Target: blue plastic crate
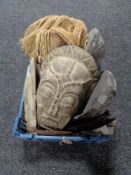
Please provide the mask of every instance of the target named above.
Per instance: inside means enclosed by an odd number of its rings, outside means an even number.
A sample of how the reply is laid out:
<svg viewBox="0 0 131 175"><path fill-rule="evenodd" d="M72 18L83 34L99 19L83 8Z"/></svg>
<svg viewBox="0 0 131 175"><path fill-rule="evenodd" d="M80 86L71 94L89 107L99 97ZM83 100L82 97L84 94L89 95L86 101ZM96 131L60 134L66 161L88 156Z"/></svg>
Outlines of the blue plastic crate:
<svg viewBox="0 0 131 175"><path fill-rule="evenodd" d="M24 129L21 129L20 125L22 125L22 128L26 127L25 123L22 121L22 117L24 110L24 88L23 91L20 103L19 112L17 117L16 117L13 129L13 134L15 137L27 140L35 141L52 142L62 142L60 143L67 141L72 141L72 143L100 143L110 140L111 137L109 136L50 136L40 135L28 134L25 129L25 132ZM28 65L27 74L26 76L28 76L29 72L29 67Z"/></svg>

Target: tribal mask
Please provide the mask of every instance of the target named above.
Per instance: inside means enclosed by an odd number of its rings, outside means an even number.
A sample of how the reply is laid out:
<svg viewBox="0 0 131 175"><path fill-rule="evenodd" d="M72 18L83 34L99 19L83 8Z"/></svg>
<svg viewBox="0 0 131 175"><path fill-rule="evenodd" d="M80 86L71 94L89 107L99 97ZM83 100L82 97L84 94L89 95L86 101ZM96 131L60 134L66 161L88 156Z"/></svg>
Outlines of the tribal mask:
<svg viewBox="0 0 131 175"><path fill-rule="evenodd" d="M96 82L98 78L98 73L96 65L94 60L91 55L86 52L85 50L80 48L76 46L63 46L56 49L47 56L44 60L42 64L40 78L40 83L38 87L37 94L37 117L38 125L45 128L59 129L63 129L67 124L75 115L78 111L79 107L83 104L85 98L89 95L88 93L93 86Z"/></svg>

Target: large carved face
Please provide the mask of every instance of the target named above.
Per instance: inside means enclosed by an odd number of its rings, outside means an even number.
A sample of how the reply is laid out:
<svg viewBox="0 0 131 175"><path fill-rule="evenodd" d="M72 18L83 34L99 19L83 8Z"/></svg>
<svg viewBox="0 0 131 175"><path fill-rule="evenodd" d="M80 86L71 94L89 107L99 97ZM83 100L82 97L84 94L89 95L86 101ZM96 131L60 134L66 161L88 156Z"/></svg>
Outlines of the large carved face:
<svg viewBox="0 0 131 175"><path fill-rule="evenodd" d="M86 57L82 57L85 59L78 59L73 57L72 52L74 52L77 48L79 51L84 50L77 47L69 46L64 46L62 51L63 53L60 52L60 48L55 50L58 50L54 52L53 52L45 59L46 61L42 64L41 78L37 93L37 116L38 124L43 127L47 127L55 129L63 129L65 126L76 113L78 111L80 103L82 103L84 95L86 94L87 90L96 80L97 75L97 71L95 63L93 61L94 67L91 71L87 65L87 59L89 65L89 57L91 62L92 61L92 57L86 52ZM80 52L78 56L79 58L80 54ZM70 52L70 57L69 55Z"/></svg>

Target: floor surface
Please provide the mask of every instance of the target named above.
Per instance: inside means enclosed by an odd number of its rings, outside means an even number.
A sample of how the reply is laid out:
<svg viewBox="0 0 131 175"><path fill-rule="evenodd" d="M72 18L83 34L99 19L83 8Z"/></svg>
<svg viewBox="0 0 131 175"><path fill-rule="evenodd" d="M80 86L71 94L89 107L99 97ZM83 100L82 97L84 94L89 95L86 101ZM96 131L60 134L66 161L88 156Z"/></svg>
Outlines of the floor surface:
<svg viewBox="0 0 131 175"><path fill-rule="evenodd" d="M131 4L130 0L96 0L25 0L0 0L0 175L50 175L103 175L131 175L131 103ZM116 132L111 141L100 145L70 145L61 146L57 144L50 144L26 142L22 140L16 139L12 136L12 127L18 112L19 102L21 95L27 66L29 62L28 60L21 51L19 43L19 38L22 37L25 30L32 22L46 15L50 15L51 14L56 14L60 15L65 14L84 20L90 30L95 27L99 29L105 41L106 47L106 53L103 62L104 67L109 69L113 72L118 84L117 95L113 102L111 109L113 116L117 117L118 121Z"/></svg>

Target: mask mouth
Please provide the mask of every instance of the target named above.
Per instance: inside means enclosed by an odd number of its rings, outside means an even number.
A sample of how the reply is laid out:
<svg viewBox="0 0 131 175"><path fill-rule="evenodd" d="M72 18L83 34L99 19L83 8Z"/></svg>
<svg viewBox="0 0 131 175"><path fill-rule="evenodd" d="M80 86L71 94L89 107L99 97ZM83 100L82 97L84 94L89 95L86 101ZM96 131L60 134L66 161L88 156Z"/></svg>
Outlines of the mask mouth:
<svg viewBox="0 0 131 175"><path fill-rule="evenodd" d="M56 121L54 121L48 117L46 116L48 115L43 115L42 118L41 116L39 120L38 118L38 123L40 127L47 129L52 130L51 128L57 128L57 124L58 125Z"/></svg>
<svg viewBox="0 0 131 175"><path fill-rule="evenodd" d="M54 130L58 129L56 130L63 129L65 126L65 122L66 124L70 121L71 117L70 115L64 114L60 116L52 116L45 113L38 119L38 125L43 128L50 130L52 130L56 129Z"/></svg>

